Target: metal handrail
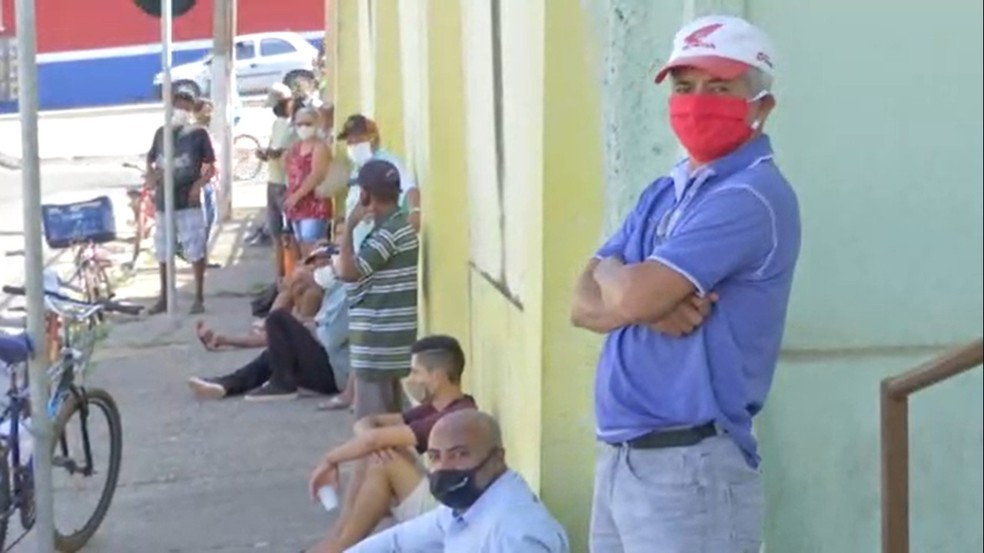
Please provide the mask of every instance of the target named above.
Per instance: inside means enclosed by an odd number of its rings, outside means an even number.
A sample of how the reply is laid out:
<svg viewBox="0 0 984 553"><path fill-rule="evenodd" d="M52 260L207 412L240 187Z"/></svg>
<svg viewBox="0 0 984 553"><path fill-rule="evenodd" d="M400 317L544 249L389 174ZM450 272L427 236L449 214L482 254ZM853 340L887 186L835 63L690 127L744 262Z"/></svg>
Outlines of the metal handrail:
<svg viewBox="0 0 984 553"><path fill-rule="evenodd" d="M882 468L882 553L909 553L909 460L908 399L909 395L981 365L984 360L984 339L979 339L964 346L952 350L903 374L883 379L881 383L881 446Z"/></svg>

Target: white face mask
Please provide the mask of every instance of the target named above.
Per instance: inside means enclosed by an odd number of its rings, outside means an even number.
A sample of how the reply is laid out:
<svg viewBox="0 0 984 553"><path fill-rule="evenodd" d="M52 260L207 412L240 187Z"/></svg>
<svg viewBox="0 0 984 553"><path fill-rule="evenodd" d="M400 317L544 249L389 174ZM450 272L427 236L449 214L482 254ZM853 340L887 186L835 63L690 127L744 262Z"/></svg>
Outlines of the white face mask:
<svg viewBox="0 0 984 553"><path fill-rule="evenodd" d="M312 126L298 126L296 130L298 136L301 140L305 140L309 139L315 135L316 129Z"/></svg>
<svg viewBox="0 0 984 553"><path fill-rule="evenodd" d="M172 113L172 117L171 121L173 126L181 126L185 125L189 123L191 119L191 114L189 111L182 109L174 109Z"/></svg>
<svg viewBox="0 0 984 553"><path fill-rule="evenodd" d="M327 290L335 283L336 278L332 264L329 264L324 266L315 268L312 275L315 281L322 289Z"/></svg>
<svg viewBox="0 0 984 553"><path fill-rule="evenodd" d="M347 150L348 157L355 165L359 166L363 165L371 159L373 154L372 148L370 142L362 142L352 145L348 145Z"/></svg>

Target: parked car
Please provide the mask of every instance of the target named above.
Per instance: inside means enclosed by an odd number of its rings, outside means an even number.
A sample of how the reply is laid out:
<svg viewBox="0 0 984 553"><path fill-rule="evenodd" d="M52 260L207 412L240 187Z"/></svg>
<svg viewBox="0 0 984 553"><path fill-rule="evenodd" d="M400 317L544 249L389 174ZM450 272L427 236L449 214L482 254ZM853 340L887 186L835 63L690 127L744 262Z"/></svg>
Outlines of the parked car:
<svg viewBox="0 0 984 553"><path fill-rule="evenodd" d="M239 93L244 95L265 93L275 83L282 82L294 89L300 79L314 80L312 61L318 56L318 50L302 36L292 32L271 32L239 36L235 39L234 52L236 80ZM175 66L171 70L173 91L182 90L197 96L210 94L212 53L200 60ZM163 73L158 73L152 81L158 96L161 96Z"/></svg>

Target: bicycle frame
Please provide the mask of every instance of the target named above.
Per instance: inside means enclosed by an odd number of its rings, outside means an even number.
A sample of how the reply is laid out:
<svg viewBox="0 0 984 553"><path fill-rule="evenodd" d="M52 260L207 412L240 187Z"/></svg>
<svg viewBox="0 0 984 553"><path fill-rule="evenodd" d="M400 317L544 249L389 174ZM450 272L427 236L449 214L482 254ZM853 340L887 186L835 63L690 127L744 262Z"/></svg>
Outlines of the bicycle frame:
<svg viewBox="0 0 984 553"><path fill-rule="evenodd" d="M84 371L88 361L72 344L71 324L59 321L60 335L57 340L60 344L58 361L47 371L53 386L47 409L49 417L54 419L67 398L71 395L76 398L80 406L79 416L81 420L82 442L85 464L81 469L71 460L66 460L68 455L68 445L64 435L58 439L62 460L54 459L52 464L65 468L71 474L80 473L87 477L93 474L93 461L87 423L88 411L84 387L75 383L76 376ZM10 432L4 439L8 442L6 459L0 461L9 463L11 468L12 500L7 512L0 515L9 517L16 510L24 506L28 500L25 495L34 491L23 489L24 475L30 475L33 468L28 460L22 459L20 444L20 425L29 409L27 363L20 363L7 367L10 373L10 383L7 391L8 403L0 417L0 422L9 421ZM88 320L102 310L102 305L92 305L80 310L75 322ZM45 298L49 313L56 313L51 299ZM20 386L19 371L25 371L24 386Z"/></svg>

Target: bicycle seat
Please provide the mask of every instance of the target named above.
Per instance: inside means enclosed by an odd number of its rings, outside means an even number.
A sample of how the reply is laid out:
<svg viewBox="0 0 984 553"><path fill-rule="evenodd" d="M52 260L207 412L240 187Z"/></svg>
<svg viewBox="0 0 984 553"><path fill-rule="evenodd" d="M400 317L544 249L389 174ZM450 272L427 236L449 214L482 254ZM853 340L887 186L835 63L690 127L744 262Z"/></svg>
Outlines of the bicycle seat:
<svg viewBox="0 0 984 553"><path fill-rule="evenodd" d="M26 361L30 358L33 348L31 341L27 333L12 335L6 335L0 334L0 360L8 364L14 364Z"/></svg>

